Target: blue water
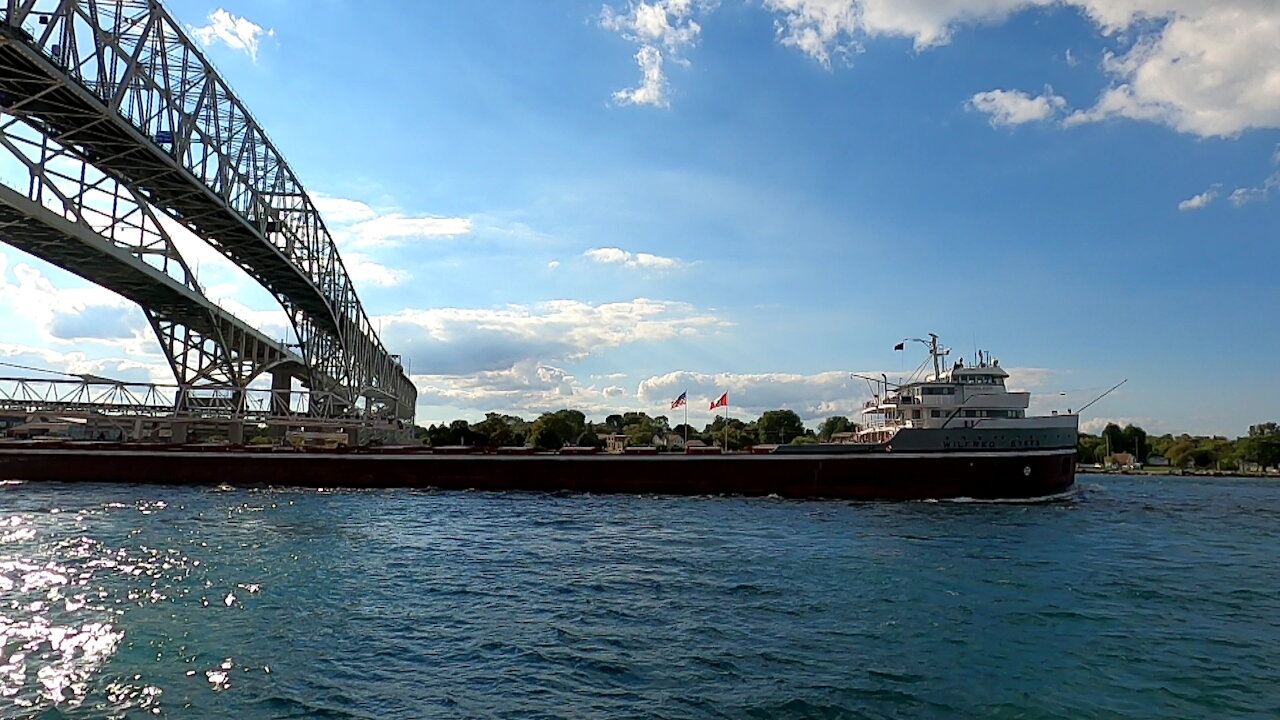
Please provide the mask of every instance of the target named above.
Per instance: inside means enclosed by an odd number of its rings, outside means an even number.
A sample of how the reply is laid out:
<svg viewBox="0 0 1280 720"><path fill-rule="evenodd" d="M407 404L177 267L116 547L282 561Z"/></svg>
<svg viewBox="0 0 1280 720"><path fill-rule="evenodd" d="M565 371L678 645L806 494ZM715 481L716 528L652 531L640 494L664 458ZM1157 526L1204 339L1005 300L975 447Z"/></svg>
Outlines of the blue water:
<svg viewBox="0 0 1280 720"><path fill-rule="evenodd" d="M0 718L344 718L1179 718L1280 717L1280 483L1261 479L1085 477L1072 500L1038 505L942 503L861 504L730 498L688 498L395 491L330 492L27 483L0 486Z"/></svg>

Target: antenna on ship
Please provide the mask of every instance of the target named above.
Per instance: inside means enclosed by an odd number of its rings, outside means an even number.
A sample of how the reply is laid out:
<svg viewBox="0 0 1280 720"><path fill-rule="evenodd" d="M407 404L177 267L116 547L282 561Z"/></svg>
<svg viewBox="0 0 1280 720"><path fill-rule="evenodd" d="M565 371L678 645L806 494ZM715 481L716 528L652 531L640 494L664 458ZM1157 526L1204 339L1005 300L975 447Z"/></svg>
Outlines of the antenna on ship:
<svg viewBox="0 0 1280 720"><path fill-rule="evenodd" d="M1079 409L1076 413L1078 415L1082 414L1086 409L1111 393L1127 382L1127 378L1126 378L1109 389Z"/></svg>
<svg viewBox="0 0 1280 720"><path fill-rule="evenodd" d="M930 341L930 351L935 371L934 376L935 380L940 379L940 356L938 342L938 336L933 333L929 333Z"/></svg>

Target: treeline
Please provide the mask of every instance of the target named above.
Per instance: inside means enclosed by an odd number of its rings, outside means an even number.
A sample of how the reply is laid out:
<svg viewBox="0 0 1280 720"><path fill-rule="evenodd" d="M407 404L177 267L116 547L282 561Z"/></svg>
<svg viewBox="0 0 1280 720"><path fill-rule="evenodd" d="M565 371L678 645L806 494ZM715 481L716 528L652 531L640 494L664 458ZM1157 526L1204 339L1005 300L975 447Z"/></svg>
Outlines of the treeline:
<svg viewBox="0 0 1280 720"><path fill-rule="evenodd" d="M1131 425L1121 428L1114 423L1107 426L1100 435L1081 434L1078 446L1078 461L1086 463L1104 463L1108 457L1124 453L1133 455L1139 463L1147 464L1152 457L1164 457L1175 467L1193 467L1201 469L1236 469L1280 467L1280 427L1274 421L1251 426L1248 435L1231 440L1221 436L1162 435L1150 437L1142 428Z"/></svg>
<svg viewBox="0 0 1280 720"><path fill-rule="evenodd" d="M678 446L686 436L691 443L696 440L708 445L723 446L727 437L729 450L739 450L762 444L796 444L826 442L836 433L856 431L859 427L845 416L834 416L825 420L816 431L806 428L800 417L792 410L770 410L750 422L719 416L700 430L682 423L673 425L667 416L652 417L639 411L608 415L603 422L589 422L581 411L566 409L545 413L531 421L512 415L488 413L483 421L472 423L462 419L415 428L416 435L424 444L436 447L457 445L486 447L525 446L554 451L566 446L605 447L606 439L602 436L623 435L628 446ZM680 438L680 443L667 443L672 436Z"/></svg>

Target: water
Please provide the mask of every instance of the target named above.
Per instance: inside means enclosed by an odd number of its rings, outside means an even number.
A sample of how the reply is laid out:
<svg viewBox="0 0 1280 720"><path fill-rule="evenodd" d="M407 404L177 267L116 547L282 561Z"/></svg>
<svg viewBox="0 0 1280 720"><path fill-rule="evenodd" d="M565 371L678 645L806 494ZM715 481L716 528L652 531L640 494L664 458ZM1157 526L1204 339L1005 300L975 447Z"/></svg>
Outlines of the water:
<svg viewBox="0 0 1280 720"><path fill-rule="evenodd" d="M1085 477L1073 500L1037 505L942 503L861 504L730 498L605 497L491 493L251 491L84 484L10 484L0 488L0 718L472 718L1198 718L1280 717L1280 482L1239 479Z"/></svg>

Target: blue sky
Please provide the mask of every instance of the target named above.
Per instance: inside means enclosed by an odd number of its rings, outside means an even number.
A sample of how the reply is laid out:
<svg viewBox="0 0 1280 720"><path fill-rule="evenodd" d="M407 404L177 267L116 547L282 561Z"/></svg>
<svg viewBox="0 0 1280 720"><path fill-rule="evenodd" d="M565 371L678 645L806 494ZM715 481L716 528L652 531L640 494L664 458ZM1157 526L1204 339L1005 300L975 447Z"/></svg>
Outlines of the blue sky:
<svg viewBox="0 0 1280 720"><path fill-rule="evenodd" d="M727 389L740 418L784 406L811 420L854 411L868 391L850 372L908 374L923 357L890 351L897 340L937 332L958 356L990 348L1043 409L1078 407L1117 381L1130 381L1084 416L1088 429L1114 419L1160 431L1242 435L1252 423L1280 419L1280 392L1270 376L1278 352L1280 188L1280 5L1263 0L973 0L799 0L510 3L181 2L165 5L193 33L316 198L387 346L407 357L420 390L419 423L576 407L595 417L629 409L668 414L669 401L688 388L695 426L711 420L705 404ZM0 248L0 361L170 383L158 348L136 308L15 250ZM284 335L285 321L268 297L199 243L187 242L209 294L266 330Z"/></svg>

